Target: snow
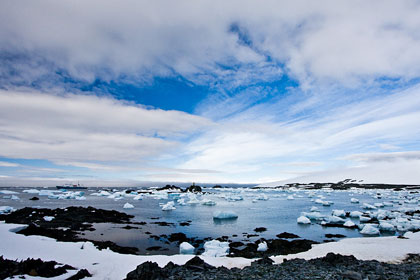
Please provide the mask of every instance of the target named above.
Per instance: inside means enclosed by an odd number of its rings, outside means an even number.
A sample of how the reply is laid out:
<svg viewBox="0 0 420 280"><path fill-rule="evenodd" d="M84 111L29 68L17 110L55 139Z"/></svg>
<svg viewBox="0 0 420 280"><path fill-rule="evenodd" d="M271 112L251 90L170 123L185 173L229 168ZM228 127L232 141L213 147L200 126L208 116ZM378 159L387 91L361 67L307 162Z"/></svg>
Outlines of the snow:
<svg viewBox="0 0 420 280"><path fill-rule="evenodd" d="M204 245L205 252L201 255L203 256L218 257L222 257L226 256L229 252L229 243L227 242L223 242L216 240L210 240L212 241L207 241Z"/></svg>
<svg viewBox="0 0 420 280"><path fill-rule="evenodd" d="M44 216L43 218L44 220L49 222L53 220L55 217L51 216Z"/></svg>
<svg viewBox="0 0 420 280"><path fill-rule="evenodd" d="M0 251L5 259L22 260L29 258L40 258L46 261L54 260L60 263L71 265L79 269L85 268L93 275L92 280L107 279L124 279L127 273L133 270L140 264L147 261L156 262L161 268L171 261L175 264L182 265L193 257L192 255L180 255L164 256L160 255L148 256L121 254L106 250L99 250L89 242L58 242L50 238L38 236L27 236L16 234L12 231L21 225L0 223L0 240L7 240L7 242L0 242ZM285 259L292 259L296 258L311 259L325 256L328 252L332 252L344 255L353 255L360 260L376 260L386 262L401 262L409 253L420 254L420 232L414 233L409 232L403 235L409 239L400 239L396 237L346 238L339 241L313 245L311 250L302 253L276 256L271 258L277 263L281 263ZM203 256L199 257L211 265L218 267L223 266L230 268L235 267L242 268L250 265L253 259ZM65 279L77 273L71 270L68 274L60 276L54 279Z"/></svg>
<svg viewBox="0 0 420 280"><path fill-rule="evenodd" d="M302 224L311 224L311 223L310 219L304 216L299 216L301 217L297 218L297 223Z"/></svg>
<svg viewBox="0 0 420 280"><path fill-rule="evenodd" d="M180 245L180 249L179 253L182 254L194 254L194 251L195 249L190 243L186 242L182 242Z"/></svg>
<svg viewBox="0 0 420 280"><path fill-rule="evenodd" d="M235 212L231 211L217 211L213 213L213 219L234 219L238 218L238 216Z"/></svg>
<svg viewBox="0 0 420 280"><path fill-rule="evenodd" d="M368 235L379 235L379 233L380 233L378 228L373 225L369 224L366 224L360 232L361 234Z"/></svg>
<svg viewBox="0 0 420 280"><path fill-rule="evenodd" d="M166 204L162 205L162 210L165 211L169 211L177 209L174 206L174 202L172 201L167 202Z"/></svg>
<svg viewBox="0 0 420 280"><path fill-rule="evenodd" d="M260 252L264 252L268 250L268 247L266 242L264 241L258 244L258 246L257 251Z"/></svg>
<svg viewBox="0 0 420 280"><path fill-rule="evenodd" d="M134 207L135 206L131 204L127 202L127 203L124 204L123 208L126 209L133 209Z"/></svg>

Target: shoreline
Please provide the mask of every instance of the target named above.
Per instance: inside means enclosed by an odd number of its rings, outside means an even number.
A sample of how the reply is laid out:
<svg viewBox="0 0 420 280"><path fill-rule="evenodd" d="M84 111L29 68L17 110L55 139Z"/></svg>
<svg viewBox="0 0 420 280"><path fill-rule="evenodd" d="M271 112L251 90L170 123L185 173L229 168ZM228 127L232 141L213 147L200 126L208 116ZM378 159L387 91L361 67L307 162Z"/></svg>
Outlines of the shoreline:
<svg viewBox="0 0 420 280"><path fill-rule="evenodd" d="M53 261L70 265L79 269L86 269L94 276L90 279L122 279L139 265L148 261L155 262L162 268L170 262L181 266L194 257L194 255L175 255L167 256L163 255L141 256L115 253L108 249L99 250L90 242L60 242L48 237L36 236L22 236L12 231L23 226L18 224L6 224L0 221L0 239L9 241L0 243L0 251L5 259L22 260L29 258L39 258L45 261ZM296 258L311 259L322 257L329 252L346 255L352 255L361 260L375 260L396 263L402 262L408 254L420 254L420 232L404 234L409 239L401 239L394 237L349 238L334 242L315 245L308 251L302 253L271 257L277 264L282 263L284 259L288 260ZM243 268L250 265L256 259L250 259L235 257L206 257L200 256L200 258L210 265L217 267L236 268Z"/></svg>

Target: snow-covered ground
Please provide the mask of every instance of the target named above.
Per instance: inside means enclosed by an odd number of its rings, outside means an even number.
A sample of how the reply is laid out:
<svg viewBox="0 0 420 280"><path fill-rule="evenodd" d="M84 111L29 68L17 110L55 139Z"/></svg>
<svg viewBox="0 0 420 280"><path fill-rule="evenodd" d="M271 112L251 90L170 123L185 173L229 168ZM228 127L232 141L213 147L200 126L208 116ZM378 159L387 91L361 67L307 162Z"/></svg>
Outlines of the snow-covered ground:
<svg viewBox="0 0 420 280"><path fill-rule="evenodd" d="M147 261L157 262L162 267L170 261L179 265L183 264L193 257L193 255L151 256L126 255L113 252L109 250L99 250L89 242L59 242L50 238L38 236L25 236L14 233L15 229L21 227L22 225L0 223L0 254L6 258L22 260L28 258L40 258L46 261L54 260L60 263L71 265L79 269L85 268L94 276L90 279L124 279L127 273L135 269L137 265ZM367 260L371 259L388 262L398 262L404 259L408 253L420 253L420 232L414 233L409 232L404 235L409 239L399 239L395 237L349 238L335 242L316 245L309 251L297 254L273 257L276 263L280 263L285 259L301 258L308 259L325 256L329 252L352 255L359 259ZM254 260L241 258L217 257L201 256L203 260L214 266L237 267L241 268L249 265ZM77 272L72 271L68 273L51 279L65 279ZM32 277L24 276L28 279L41 279L38 277Z"/></svg>

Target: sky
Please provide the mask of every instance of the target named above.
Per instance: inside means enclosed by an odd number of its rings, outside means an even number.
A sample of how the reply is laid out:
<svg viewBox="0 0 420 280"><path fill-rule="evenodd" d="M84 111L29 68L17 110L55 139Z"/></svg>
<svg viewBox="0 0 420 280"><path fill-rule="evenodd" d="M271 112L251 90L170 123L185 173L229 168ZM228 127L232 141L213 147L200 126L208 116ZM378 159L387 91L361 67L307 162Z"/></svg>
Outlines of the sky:
<svg viewBox="0 0 420 280"><path fill-rule="evenodd" d="M0 185L45 184L79 181L90 185L135 184L143 182L261 183L286 180L311 174L337 174L345 170L363 169L368 172L391 172L420 173L420 159L420 1L236 1L113 1L49 0L24 1L2 0L0 4Z"/></svg>

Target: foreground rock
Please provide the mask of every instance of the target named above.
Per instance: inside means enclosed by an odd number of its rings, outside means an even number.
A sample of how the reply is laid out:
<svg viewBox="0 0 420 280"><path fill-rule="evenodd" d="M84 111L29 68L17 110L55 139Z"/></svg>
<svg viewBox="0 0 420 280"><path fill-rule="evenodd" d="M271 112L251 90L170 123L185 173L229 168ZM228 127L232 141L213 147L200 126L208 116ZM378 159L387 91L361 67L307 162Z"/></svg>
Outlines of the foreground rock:
<svg viewBox="0 0 420 280"><path fill-rule="evenodd" d="M25 275L50 278L65 274L70 270L74 270L76 269L68 265L61 265L54 261L45 262L39 259L28 259L24 261L16 262L18 261L8 260L0 256L0 279L4 279L18 275ZM68 279L82 279L86 277L90 277L91 275L86 269L82 269Z"/></svg>
<svg viewBox="0 0 420 280"><path fill-rule="evenodd" d="M147 279L151 280L176 279L183 279L187 280L194 279L275 279L279 280L286 279L368 279L420 279L420 264L412 260L420 259L410 256L410 261L402 264L390 264L373 261L361 261L352 256L344 256L337 254L329 253L325 257L307 261L302 259L296 259L288 261L278 265L273 265L270 259L266 258L253 262L251 266L246 267L242 269L235 268L229 269L222 267L216 268L207 264L197 256L192 259L183 266L179 266L172 263L167 264L164 268L160 268L156 263L147 262L140 265L133 271L127 274L127 280Z"/></svg>
<svg viewBox="0 0 420 280"><path fill-rule="evenodd" d="M127 224L131 223L130 219L134 216L112 210L97 209L92 207L74 207L51 209L39 208L31 208L27 207L15 211L6 215L0 215L0 220L4 220L6 223L27 224L29 226L16 233L27 235L39 235L53 238L59 241L71 242L84 241L90 241L100 249L104 249L109 248L116 252L127 254L136 254L139 249L132 247L122 247L110 241L97 241L79 237L79 235L82 231L93 230L92 223L104 223ZM55 217L52 219L45 219L45 217Z"/></svg>

